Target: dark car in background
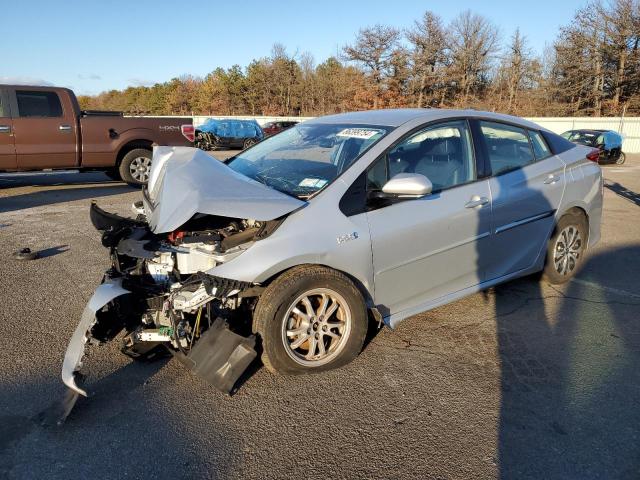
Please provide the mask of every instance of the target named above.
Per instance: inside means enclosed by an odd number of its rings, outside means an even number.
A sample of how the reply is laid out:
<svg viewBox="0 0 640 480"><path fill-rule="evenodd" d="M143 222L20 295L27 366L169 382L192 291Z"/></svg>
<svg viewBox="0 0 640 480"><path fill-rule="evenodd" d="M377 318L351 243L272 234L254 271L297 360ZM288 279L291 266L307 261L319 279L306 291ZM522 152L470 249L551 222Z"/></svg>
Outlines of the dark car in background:
<svg viewBox="0 0 640 480"><path fill-rule="evenodd" d="M300 123L296 121L272 121L274 122L269 122L264 125L262 129L266 137L279 133Z"/></svg>
<svg viewBox="0 0 640 480"><path fill-rule="evenodd" d="M258 123L254 120L232 119L208 119L205 123L197 127L195 131L195 146L203 150L215 150L221 147L246 149L260 141L264 138L264 134Z"/></svg>
<svg viewBox="0 0 640 480"><path fill-rule="evenodd" d="M620 165L625 162L625 155L622 151L622 143L623 139L621 135L616 132L608 130L592 129L580 129L576 130L569 130L560 135L573 143L597 148L600 152L598 163L614 163Z"/></svg>

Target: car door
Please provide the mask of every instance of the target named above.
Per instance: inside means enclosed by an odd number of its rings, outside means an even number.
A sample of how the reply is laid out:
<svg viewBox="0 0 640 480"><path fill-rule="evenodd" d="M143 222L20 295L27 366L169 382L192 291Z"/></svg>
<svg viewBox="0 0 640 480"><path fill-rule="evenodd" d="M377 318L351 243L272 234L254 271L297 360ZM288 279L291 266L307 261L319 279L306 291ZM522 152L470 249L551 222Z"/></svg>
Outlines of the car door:
<svg viewBox="0 0 640 480"><path fill-rule="evenodd" d="M497 122L479 121L481 138L491 174L489 182L492 200L492 236L489 250L481 253L487 260L486 280L491 280L532 267L539 254L545 248L555 221L554 215L562 200L565 186L565 164L553 154L539 132Z"/></svg>
<svg viewBox="0 0 640 480"><path fill-rule="evenodd" d="M9 105L7 91L3 89L0 89L0 170L7 170L16 169L17 165L12 122Z"/></svg>
<svg viewBox="0 0 640 480"><path fill-rule="evenodd" d="M433 185L432 193L423 197L378 205L370 203L367 215L372 246L375 292L375 302L386 315L420 311L422 306L443 296L479 284L482 266L478 261L477 252L490 235L490 194L487 180L477 180L473 147L467 120L457 120L428 126L408 136L372 165L368 173L368 191L380 190L386 181L399 173L420 173L430 179Z"/></svg>
<svg viewBox="0 0 640 480"><path fill-rule="evenodd" d="M77 136L75 116L70 104L63 104L57 92L52 90L23 88L17 87L12 93L13 100L12 104L14 137L18 169L32 169L70 167L77 166L78 155L77 148Z"/></svg>

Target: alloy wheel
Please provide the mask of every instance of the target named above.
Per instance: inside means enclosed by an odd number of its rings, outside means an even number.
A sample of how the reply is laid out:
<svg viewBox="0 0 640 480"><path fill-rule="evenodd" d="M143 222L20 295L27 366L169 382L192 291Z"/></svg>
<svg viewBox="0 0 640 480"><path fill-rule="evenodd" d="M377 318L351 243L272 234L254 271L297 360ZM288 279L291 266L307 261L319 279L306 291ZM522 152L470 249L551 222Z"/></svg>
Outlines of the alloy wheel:
<svg viewBox="0 0 640 480"><path fill-rule="evenodd" d="M303 293L294 300L288 309L282 321L282 342L288 355L297 363L304 366L313 367L323 365L333 360L343 349L346 344L351 331L352 323L352 316L348 305L342 296L330 289L322 288L316 288Z"/></svg>
<svg viewBox="0 0 640 480"><path fill-rule="evenodd" d="M129 165L129 169L132 177L138 182L143 183L147 183L149 178L149 174L151 165L151 159L144 157L140 156L133 159Z"/></svg>
<svg viewBox="0 0 640 480"><path fill-rule="evenodd" d="M574 271L578 264L579 259L582 253L582 238L579 229L574 225L569 225L563 229L556 239L556 243L554 247L554 266L556 270L560 275L565 276L569 275Z"/></svg>

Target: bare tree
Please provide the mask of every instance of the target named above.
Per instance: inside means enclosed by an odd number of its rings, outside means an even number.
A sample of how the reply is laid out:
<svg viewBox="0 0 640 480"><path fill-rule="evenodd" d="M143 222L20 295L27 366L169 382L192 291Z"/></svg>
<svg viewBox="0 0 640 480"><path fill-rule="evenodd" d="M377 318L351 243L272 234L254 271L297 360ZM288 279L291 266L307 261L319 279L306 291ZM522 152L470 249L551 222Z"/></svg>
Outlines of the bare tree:
<svg viewBox="0 0 640 480"><path fill-rule="evenodd" d="M378 90L378 96L382 94L384 81L392 72L392 60L394 52L398 46L400 38L400 31L394 28L378 24L374 26L366 28L360 30L353 45L344 47L343 52L346 59L363 65L370 75ZM378 102L376 97L375 108L377 108Z"/></svg>
<svg viewBox="0 0 640 480"><path fill-rule="evenodd" d="M597 4L595 7L603 25L604 47L604 62L611 73L610 85L611 89L611 108L617 112L621 102L625 103L629 96L637 91L640 73L637 55L640 38L640 3L636 0L613 0L609 5Z"/></svg>
<svg viewBox="0 0 640 480"><path fill-rule="evenodd" d="M412 46L413 60L413 73L419 79L418 96L416 104L418 108L423 107L425 98L429 96L429 103L438 104L437 95L437 90L443 88L444 69L447 61L446 42L446 33L441 18L436 14L427 10L420 21L415 21L413 27L405 33Z"/></svg>
<svg viewBox="0 0 640 480"><path fill-rule="evenodd" d="M508 103L507 108L510 113L513 113L517 104L520 91L524 89L533 87L535 73L534 69L535 65L532 52L526 45L526 38L521 35L517 28L511 39L507 54L503 61L502 67L506 74L508 93Z"/></svg>
<svg viewBox="0 0 640 480"><path fill-rule="evenodd" d="M493 60L496 54L498 39L498 29L490 20L480 15L467 10L458 15L452 22L449 28L449 46L451 57L451 66L449 70L450 75L456 83L458 92L461 96L455 104L460 105L467 105L470 94L478 94L480 89L488 83L488 74L493 64Z"/></svg>

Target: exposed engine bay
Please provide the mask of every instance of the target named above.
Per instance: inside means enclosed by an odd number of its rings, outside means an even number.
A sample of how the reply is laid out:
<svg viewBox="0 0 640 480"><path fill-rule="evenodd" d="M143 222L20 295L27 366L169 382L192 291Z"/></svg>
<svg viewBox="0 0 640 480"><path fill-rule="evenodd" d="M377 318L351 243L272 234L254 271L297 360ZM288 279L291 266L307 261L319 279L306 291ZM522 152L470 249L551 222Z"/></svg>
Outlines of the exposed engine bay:
<svg viewBox="0 0 640 480"><path fill-rule="evenodd" d="M86 392L76 385L75 377L80 367L86 344L99 344L112 340L122 333L122 352L135 359L149 359L170 352L200 376L225 393L230 393L238 378L256 356L255 339L251 327L251 311L261 290L259 285L209 275L207 271L240 255L254 242L267 237L282 220L260 221L248 219L233 219L208 215L195 215L178 230L168 233L154 234L145 220L141 203L134 204L135 219L123 217L103 211L93 202L90 215L93 224L102 234L102 244L109 249L111 267L105 274L103 282L90 301L67 351L63 368L63 380L74 392L86 396Z"/></svg>

